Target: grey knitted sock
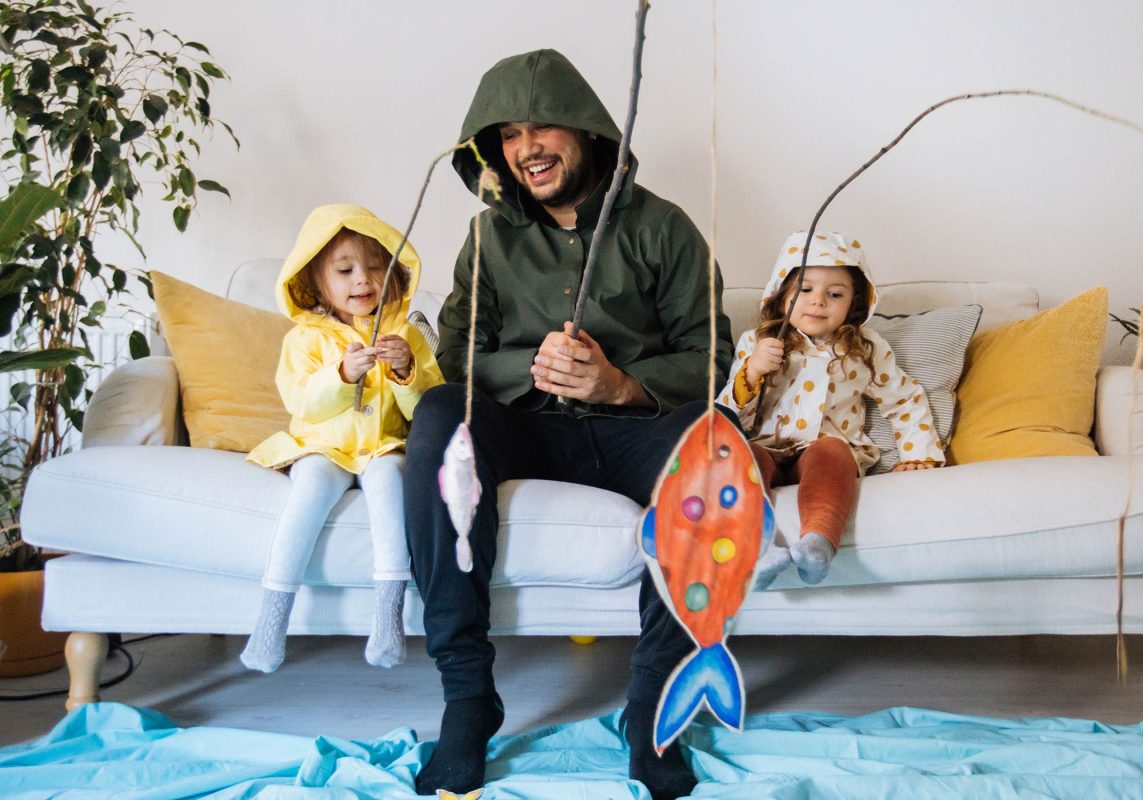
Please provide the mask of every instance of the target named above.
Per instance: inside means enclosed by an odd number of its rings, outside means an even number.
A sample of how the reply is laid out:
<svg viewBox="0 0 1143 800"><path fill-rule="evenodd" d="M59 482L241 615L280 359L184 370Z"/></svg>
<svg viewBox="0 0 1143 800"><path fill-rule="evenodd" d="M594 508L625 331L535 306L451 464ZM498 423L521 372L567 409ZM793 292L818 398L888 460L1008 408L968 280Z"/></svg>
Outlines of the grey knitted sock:
<svg viewBox="0 0 1143 800"><path fill-rule="evenodd" d="M754 591L761 591L767 589L784 569L791 563L791 555L789 549L771 543L761 557L755 576Z"/></svg>
<svg viewBox="0 0 1143 800"><path fill-rule="evenodd" d="M806 532L790 549L790 556L797 568L802 581L807 584L816 584L821 582L827 575L830 563L835 555L833 545L822 535L812 532Z"/></svg>
<svg viewBox="0 0 1143 800"><path fill-rule="evenodd" d="M375 604L371 632L365 648L365 658L368 663L375 666L392 667L404 662L406 658L405 634L403 627L403 610L404 598L407 581L392 580L375 582Z"/></svg>
<svg viewBox="0 0 1143 800"><path fill-rule="evenodd" d="M241 662L249 669L270 673L276 670L284 660L286 632L296 593L264 589L261 608L255 627L240 657Z"/></svg>

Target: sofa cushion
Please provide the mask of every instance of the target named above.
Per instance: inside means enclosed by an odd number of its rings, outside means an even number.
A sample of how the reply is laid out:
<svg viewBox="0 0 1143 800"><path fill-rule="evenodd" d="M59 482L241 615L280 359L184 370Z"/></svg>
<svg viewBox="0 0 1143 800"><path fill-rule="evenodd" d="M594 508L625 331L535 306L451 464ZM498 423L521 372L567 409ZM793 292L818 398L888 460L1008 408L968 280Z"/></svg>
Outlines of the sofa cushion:
<svg viewBox="0 0 1143 800"><path fill-rule="evenodd" d="M274 380L283 337L293 324L285 316L222 298L154 270L151 276L162 332L174 358L179 377L184 419L192 446L246 452L271 435L287 428L290 422Z"/></svg>
<svg viewBox="0 0 1143 800"><path fill-rule="evenodd" d="M1014 469L1011 462L993 461L945 469L871 476L860 481L857 506L827 580L828 585L848 585L1114 574L1114 522L1123 506L1123 457L1030 459ZM240 454L186 447L102 447L74 452L44 463L33 472L21 517L25 537L34 544L105 557L260 579L276 521L290 485L287 476L245 462ZM493 584L609 587L634 582L643 567L634 542L639 506L620 495L582 486L527 479L500 486L501 523ZM364 499L356 490L348 492L331 514L304 578L311 585L370 585L370 544ZM774 491L778 542L787 542L799 529L796 485ZM1143 550L1128 550L1128 571L1143 570ZM774 588L802 587L795 573L781 575ZM1130 518L1127 532L1143 533L1143 510ZM1136 471L1136 491L1143 495L1143 472Z"/></svg>
<svg viewBox="0 0 1143 800"><path fill-rule="evenodd" d="M1107 287L1097 287L1040 314L978 335L968 347L964 376L958 390L959 422L948 451L953 462L961 464L985 460L1058 455L1098 455L1090 437L1094 419L1096 381L1107 324Z"/></svg>
<svg viewBox="0 0 1143 800"><path fill-rule="evenodd" d="M966 349L979 323L981 312L979 304L942 308L918 314L887 317L877 313L867 325L882 335L893 351L898 366L923 386L932 413L936 431L941 442L948 443L955 416L955 392L962 373ZM867 474L877 474L890 471L901 460L892 425L880 414L877 403L865 396L866 419L865 430L879 450L881 459L869 469Z"/></svg>
<svg viewBox="0 0 1143 800"><path fill-rule="evenodd" d="M26 537L63 550L256 579L261 579L278 517L291 487L287 475L246 462L241 454L201 448L108 446L77 451L40 465L29 484L22 521ZM588 487L533 480L503 483L499 491L501 519L493 584L541 584L604 587L630 583L643 569L633 530L641 508L624 496ZM329 516L303 580L312 585L370 585L371 543L364 499L357 489L347 492Z"/></svg>

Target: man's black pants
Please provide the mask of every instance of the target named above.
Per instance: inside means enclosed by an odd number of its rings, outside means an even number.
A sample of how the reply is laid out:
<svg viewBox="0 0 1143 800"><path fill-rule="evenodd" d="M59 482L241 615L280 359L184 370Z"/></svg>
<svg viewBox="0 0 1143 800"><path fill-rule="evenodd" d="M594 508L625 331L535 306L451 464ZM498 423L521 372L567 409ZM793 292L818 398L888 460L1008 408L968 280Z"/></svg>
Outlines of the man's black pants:
<svg viewBox="0 0 1143 800"><path fill-rule="evenodd" d="M471 573L462 573L456 565L456 534L438 489L437 475L448 442L464 417L465 393L463 384L451 383L430 389L417 405L408 440L405 470L405 516L414 578L423 600L427 650L441 673L445 701L490 695L494 690L492 671L495 649L488 640L490 599L489 584L496 553L498 520L497 485L511 479L538 478L584 484L615 491L646 507L660 470L684 431L706 410L706 402L689 403L664 416L652 418L573 417L507 407L476 391L471 427L482 494L470 534L474 563ZM633 677L627 700L655 705L670 672L695 646L658 595L649 574L644 570L640 592L641 633L631 661Z"/></svg>

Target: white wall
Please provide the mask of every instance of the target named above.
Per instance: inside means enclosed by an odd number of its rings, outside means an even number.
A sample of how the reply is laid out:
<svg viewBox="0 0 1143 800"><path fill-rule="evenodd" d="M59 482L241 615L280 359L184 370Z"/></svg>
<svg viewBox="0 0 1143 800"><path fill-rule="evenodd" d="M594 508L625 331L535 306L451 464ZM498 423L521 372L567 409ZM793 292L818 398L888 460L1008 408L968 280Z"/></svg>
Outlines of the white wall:
<svg viewBox="0 0 1143 800"><path fill-rule="evenodd" d="M556 47L575 62L620 122L626 110L635 0L404 0L240 0L130 0L124 4L144 26L166 27L207 44L233 79L213 97L214 113L232 124L243 142L240 152L216 135L197 170L228 185L234 200L206 194L187 234L177 234L155 186L145 204L142 237L152 267L221 293L231 268L249 258L285 255L306 212L322 202L358 202L403 228L431 158L452 144L480 74L500 57L541 47ZM1143 123L1143 4L1130 0L970 0L953 4L912 0L776 2L720 0L718 8L718 253L728 284L761 284L785 234L806 225L827 194L925 107L950 95L997 88L1039 88ZM1143 304L1143 135L1037 98L1003 98L963 102L936 112L834 202L821 224L862 238L880 281L994 278L1032 282L1051 306L1099 282L1109 285L1113 312ZM709 231L711 68L710 5L696 0L655 0L648 19L643 91L634 139L642 183L685 208L704 231ZM441 163L412 237L426 264L423 286L446 292L468 217L478 209L446 163ZM1110 326L1107 356L1126 364L1132 345L1118 346L1120 327ZM141 260L121 248L120 262L139 267Z"/></svg>

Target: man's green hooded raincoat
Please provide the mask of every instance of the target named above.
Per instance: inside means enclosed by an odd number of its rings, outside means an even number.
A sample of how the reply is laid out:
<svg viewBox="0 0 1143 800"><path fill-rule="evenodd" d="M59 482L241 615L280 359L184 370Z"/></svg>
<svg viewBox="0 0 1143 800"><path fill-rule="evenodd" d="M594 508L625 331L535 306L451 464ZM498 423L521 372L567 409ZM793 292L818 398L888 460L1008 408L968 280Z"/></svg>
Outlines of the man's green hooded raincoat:
<svg viewBox="0 0 1143 800"><path fill-rule="evenodd" d="M592 88L564 56L549 49L503 59L484 75L462 126L459 142L475 136L480 153L498 170L504 191L499 202L486 195L490 208L478 215L481 247L474 386L501 403L555 411L554 397L535 390L529 368L542 340L572 318L590 242L617 157L620 132ZM612 364L636 378L657 407L651 411L574 402L574 414L660 414L705 395L710 347L708 277L709 251L700 233L682 210L634 183L637 163L633 156L602 241L582 324ZM513 178L502 155L498 125L505 122L535 122L580 129L596 135L603 180L577 210L575 230L561 229ZM453 288L439 316L439 364L448 380L465 380L473 251L472 230L456 262ZM733 352L728 320L721 308L722 276L716 275L717 310L716 385L724 383ZM456 152L452 163L470 190L477 194L480 166L468 148Z"/></svg>

